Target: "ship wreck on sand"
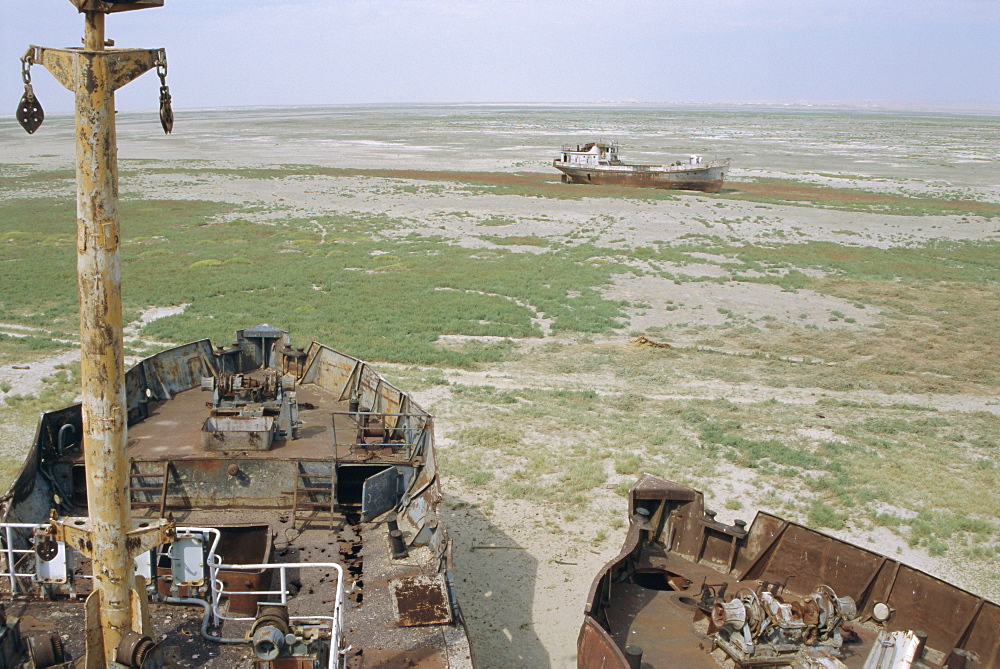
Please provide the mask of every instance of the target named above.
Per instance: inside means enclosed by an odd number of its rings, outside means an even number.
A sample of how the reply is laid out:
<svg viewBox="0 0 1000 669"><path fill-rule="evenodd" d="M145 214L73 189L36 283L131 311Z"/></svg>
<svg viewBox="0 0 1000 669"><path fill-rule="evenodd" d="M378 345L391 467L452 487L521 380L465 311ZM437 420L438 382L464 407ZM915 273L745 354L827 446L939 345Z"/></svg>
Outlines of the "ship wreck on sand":
<svg viewBox="0 0 1000 669"><path fill-rule="evenodd" d="M679 161L669 165L654 165L624 162L620 159L616 143L591 142L581 146L563 148L560 156L553 161L553 166L563 173L562 180L567 183L630 186L666 189L693 190L714 193L720 192L729 168L729 160L704 162L702 156L690 155L686 163Z"/></svg>
<svg viewBox="0 0 1000 669"><path fill-rule="evenodd" d="M759 512L749 526L743 521L725 524L705 508L702 492L646 474L630 490L629 530L621 553L604 567L591 586L578 639L578 666L584 669L683 667L780 667L836 669L894 669L925 668L974 669L1000 666L1000 606L898 561L767 513Z"/></svg>
<svg viewBox="0 0 1000 669"><path fill-rule="evenodd" d="M364 362L315 342L306 348L291 348L287 332L265 325L240 330L232 344L217 347L205 339L167 350L140 361L127 372L128 484L134 527L155 529L164 517L173 520L172 540L136 556L135 579L150 600L139 607L155 635L129 634L118 647L118 658L124 667L193 666L283 668L398 666L472 667L472 656L464 623L451 586L451 541L437 512L441 495L433 444L433 418ZM89 474L81 452L81 405L43 412L30 453L0 507L3 566L0 589L7 616L0 633L0 666L13 666L30 656L36 667L75 666L70 659L84 656L85 603L93 588L90 560L72 542L53 535L53 520L87 523Z"/></svg>

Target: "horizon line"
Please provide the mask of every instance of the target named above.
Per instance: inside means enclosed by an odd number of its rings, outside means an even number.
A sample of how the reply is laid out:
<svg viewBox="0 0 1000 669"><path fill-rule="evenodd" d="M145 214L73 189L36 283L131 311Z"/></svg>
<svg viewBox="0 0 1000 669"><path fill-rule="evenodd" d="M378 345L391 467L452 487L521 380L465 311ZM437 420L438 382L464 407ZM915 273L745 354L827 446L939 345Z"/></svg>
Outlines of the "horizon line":
<svg viewBox="0 0 1000 669"><path fill-rule="evenodd" d="M724 100L702 101L663 101L653 102L633 100L599 100L566 102L498 101L430 102L351 102L329 103L235 105L204 107L175 107L175 111L210 111L288 109L310 109L348 107L360 108L399 107L629 107L641 108L672 107L758 107L818 110L920 112L989 113L1000 114L1000 104L896 101L890 100ZM118 113L136 113L157 112L154 107L117 109ZM73 111L53 111L50 116L72 115Z"/></svg>

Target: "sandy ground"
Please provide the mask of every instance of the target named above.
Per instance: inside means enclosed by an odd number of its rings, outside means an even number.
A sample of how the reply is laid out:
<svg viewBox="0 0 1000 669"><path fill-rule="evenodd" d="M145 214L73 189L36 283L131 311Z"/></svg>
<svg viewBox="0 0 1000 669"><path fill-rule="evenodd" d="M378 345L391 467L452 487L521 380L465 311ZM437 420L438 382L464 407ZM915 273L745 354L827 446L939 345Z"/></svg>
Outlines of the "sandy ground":
<svg viewBox="0 0 1000 669"><path fill-rule="evenodd" d="M246 217L265 222L335 213L377 213L414 220L413 230L430 230L470 247L490 247L481 234L566 238L573 233L625 248L676 240L691 234L718 235L747 242L816 240L882 248L932 239L995 240L1000 233L1000 221L973 216L893 216L719 200L691 193L666 201L597 199L565 200L455 193L435 181L425 193L400 193L398 180L363 177L234 178L220 175L130 172L120 188L125 196L200 199L262 205ZM455 541L456 584L481 667L575 666L575 641L586 593L599 567L617 554L625 529L611 529L609 518L625 516L625 500L610 490L598 491L589 509L569 521L551 509L518 501L493 501L445 476L444 518ZM199 166L242 167L296 163L353 167L405 167L409 169L517 170L544 171L549 154L566 136L515 136L502 151L490 151L488 137L431 131L364 128L351 137L346 129L304 139L287 123L264 124L257 116L217 112L179 122L172 138L158 137L153 124L129 115L119 136L123 158L162 167L197 159ZM959 165L952 154L936 156L900 131L898 149L892 142L833 145L835 133L800 146L777 130L756 144L718 130L722 150L736 159L732 179L774 175L896 193L965 195L1000 202L1000 184L986 164L995 147L981 138ZM647 275L620 279L606 289L607 297L649 304L630 313L630 330L681 323L714 325L723 322L727 310L753 323L768 318L826 328L863 327L879 315L838 299L805 291L790 294L770 285L706 282L676 283ZM661 397L703 397L748 402L776 397L780 402L810 404L825 396L916 403L949 411L1000 411L996 398L952 395L886 396L870 391L841 393L694 381L665 390ZM68 168L70 124L55 118L29 144L0 122L0 167L13 171ZM603 393L624 390L607 378L566 375L540 379L506 363L480 372L444 370L450 381L506 388L591 388ZM948 573L953 564L913 549L886 529L860 533L849 528L837 534L938 574ZM457 427L445 386L416 393L416 400L437 415L438 445L441 450L459 447L446 436ZM751 518L756 508L750 503L738 513L724 509L727 499L750 499L756 483L744 470L712 493L721 519ZM55 364L73 359L73 352L22 368L0 368L0 379L12 383L10 393L30 393ZM713 279L727 273L721 260L706 254L703 263L652 268ZM651 137L625 124L617 127L623 146L650 147ZM128 335L140 338L145 321L182 307L152 304L142 321L129 325ZM0 193L0 197L22 197L67 191L66 183L54 183L50 189ZM478 223L496 214L513 220L510 225L483 227ZM682 138L700 136L694 124L675 133ZM855 320L830 322L833 310ZM532 308L548 339L546 317ZM822 176L832 171L864 178ZM611 473L609 488L625 478ZM0 331L15 333L16 326L0 326ZM958 581L972 584L975 573Z"/></svg>

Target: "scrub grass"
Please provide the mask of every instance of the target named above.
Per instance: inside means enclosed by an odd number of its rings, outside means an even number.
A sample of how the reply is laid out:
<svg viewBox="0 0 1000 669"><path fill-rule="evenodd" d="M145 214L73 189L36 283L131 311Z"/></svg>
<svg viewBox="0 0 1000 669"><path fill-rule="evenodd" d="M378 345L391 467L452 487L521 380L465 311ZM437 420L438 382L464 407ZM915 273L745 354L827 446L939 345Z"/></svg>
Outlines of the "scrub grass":
<svg viewBox="0 0 1000 669"><path fill-rule="evenodd" d="M811 408L776 400L744 403L699 398L658 398L668 374L676 388L711 353L620 349L594 344L526 351L521 362L527 374L560 374L559 385L572 384L570 369L599 369L616 361L633 390L626 393L614 392L610 384L601 389L498 389L452 384L443 417L475 416L479 424L454 431L443 461L444 472L465 478L467 463L487 463L494 477L478 484L498 497L522 498L563 508L585 508L593 491L608 484L625 492L638 473L650 472L712 491L731 478L733 467L757 489L787 500L806 500L789 508L791 514L817 526L834 529L885 526L912 544L953 556L992 555L998 546L1000 503L995 494L1000 416L986 412L946 411L903 403L872 400L862 403L820 398ZM888 508L911 510L908 518L883 511ZM754 502L750 499L724 505L739 510ZM793 375L800 365L784 363Z"/></svg>
<svg viewBox="0 0 1000 669"><path fill-rule="evenodd" d="M72 344L54 340L50 338L37 335L17 336L0 333L0 365L10 365L27 364L35 360L53 355L60 352L74 348Z"/></svg>
<svg viewBox="0 0 1000 669"><path fill-rule="evenodd" d="M387 366L390 378L408 391L429 392L448 445L438 451L444 475L484 493L489 500L523 499L582 514L605 489L624 494L643 471L703 489L710 496L735 481L751 483L753 492L721 503L729 512L761 507L834 531L885 528L929 553L989 566L1000 553L996 489L1000 418L994 412L962 410L963 398L996 397L1000 385L1000 242L920 242L885 249L814 241L789 244L776 230L772 243L749 243L730 235L742 220L704 221L727 235L692 234L631 249L622 232L630 224L605 213L556 236L511 233L479 236L490 248L466 248L435 234L437 215L499 228L523 220L457 211L433 215L428 223L370 213L298 216L290 206L142 199L138 195L122 202L122 272L126 321L133 319L147 306L191 305L182 313L154 321L143 332L147 338L179 343L207 337L227 342L234 330L266 321L290 330L297 342L314 339ZM1000 207L975 201L904 197L783 182L736 184L718 196L558 183L558 174L343 170L302 166L230 171L195 163L184 167L125 166L126 183L130 173L183 173L196 178L281 179L299 176L364 177L372 194L403 195L503 195L550 199L680 200L698 196L907 215L958 214L995 217ZM74 211L68 197L47 197L45 188L66 189L73 176L62 172L0 174L0 310L4 321L42 329L71 340L77 326ZM837 328L823 329L798 322L756 319L718 308L724 325L673 325L625 334L627 309L651 308L648 302L604 299L601 291L621 274L652 275L679 282L760 283L842 299L872 317L861 326L842 311L828 313ZM38 397L1 397L0 424L27 443L39 410L72 402L78 383L71 368L52 376ZM26 339L0 335L0 365L63 350L68 346L34 334ZM671 349L630 348L626 339L639 334L670 343ZM686 265L717 265L720 277L687 277L676 269ZM496 386L463 381L456 370L487 370ZM498 341L437 340L442 335L489 336ZM543 318L555 339L538 346ZM20 199L18 192L29 187L42 195Z"/></svg>
<svg viewBox="0 0 1000 669"><path fill-rule="evenodd" d="M948 214L985 216L990 218L1000 216L1000 204L962 199L905 196L853 189L831 187L805 183L793 179L771 178L762 177L739 182L729 181L717 197L763 203L826 208L855 212L892 214L910 216L944 215Z"/></svg>
<svg viewBox="0 0 1000 669"><path fill-rule="evenodd" d="M756 379L764 378L775 387L817 388L834 391L871 390L894 393L981 393L1000 384L1000 334L994 325L1000 304L1000 294L988 284L946 283L906 286L893 282L828 280L816 283L821 292L852 300L862 300L880 310L883 321L872 327L825 330L806 329L789 323L768 323L766 328L753 325L727 329L723 342L725 350L746 354L736 365L730 356L707 357L701 367L703 377L729 380L736 371ZM655 331L651 336L691 339L697 344L721 343L706 335L716 329L676 328ZM787 364L781 359L800 359L803 364Z"/></svg>
<svg viewBox="0 0 1000 669"><path fill-rule="evenodd" d="M146 337L179 343L208 336L223 342L248 323L279 322L303 339L318 339L367 359L458 366L495 362L504 357L503 347L468 346L461 350L444 350L435 343L440 334L513 337L541 336L541 331L530 321L536 310L546 313L554 331L608 332L621 327L622 305L602 298L598 289L626 267L585 262L601 251L587 244L535 256L500 248L486 252L449 244L435 237L415 234L389 239L385 233L405 226L407 222L369 215L337 215L308 220L289 218L271 224L249 222L231 205L198 201L122 202L123 233L122 260L123 302L127 318L149 305L191 304L184 313L159 320L146 327ZM4 201L0 206L6 242L0 249L0 307L11 321L31 326L72 329L77 319L74 237L66 229L74 217L71 206L54 197ZM326 231L325 241L316 228Z"/></svg>

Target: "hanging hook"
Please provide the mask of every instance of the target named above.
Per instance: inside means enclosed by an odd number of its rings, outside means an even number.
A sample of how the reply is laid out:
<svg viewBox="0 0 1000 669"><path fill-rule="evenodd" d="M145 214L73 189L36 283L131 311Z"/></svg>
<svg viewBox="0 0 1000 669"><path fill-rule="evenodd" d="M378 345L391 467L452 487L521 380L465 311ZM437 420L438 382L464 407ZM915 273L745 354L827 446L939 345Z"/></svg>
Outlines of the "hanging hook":
<svg viewBox="0 0 1000 669"><path fill-rule="evenodd" d="M32 88L30 68L34 63L35 47L30 47L21 58L22 80L24 84L24 94L20 101L15 115L19 123L29 134L33 134L44 121L44 112L40 103L35 96Z"/></svg>
<svg viewBox="0 0 1000 669"><path fill-rule="evenodd" d="M171 96L166 82L167 68L167 64L165 52L161 51L158 59L155 64L157 73L160 79L161 84L160 89L160 108L159 112L161 123L165 134L171 134L173 123L173 114L171 104Z"/></svg>

